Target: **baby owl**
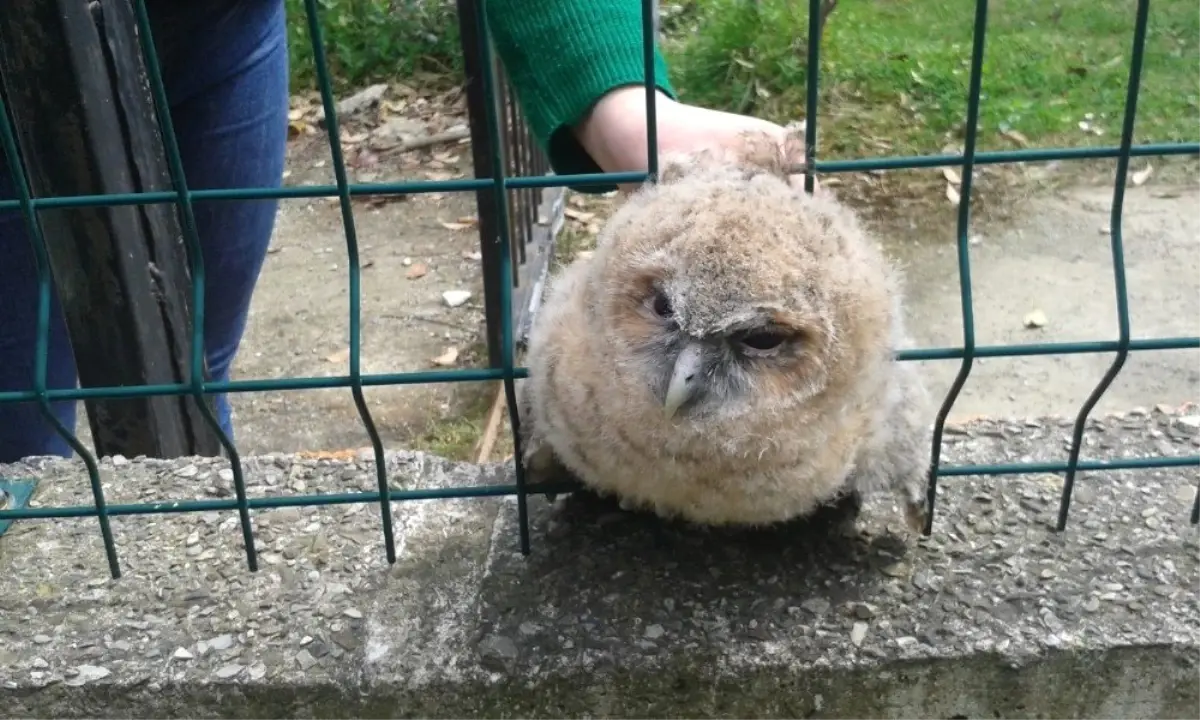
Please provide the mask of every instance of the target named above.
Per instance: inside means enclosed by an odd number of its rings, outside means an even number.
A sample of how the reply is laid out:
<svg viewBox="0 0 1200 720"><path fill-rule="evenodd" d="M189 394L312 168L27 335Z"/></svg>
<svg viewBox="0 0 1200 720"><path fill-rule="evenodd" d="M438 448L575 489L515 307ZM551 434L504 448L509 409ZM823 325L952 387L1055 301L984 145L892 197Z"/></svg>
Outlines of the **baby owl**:
<svg viewBox="0 0 1200 720"><path fill-rule="evenodd" d="M872 490L895 492L911 528L918 531L926 519L925 487L930 439L924 389L910 363L895 362L893 352L906 343L898 275L849 210L821 192L812 197L788 184L783 151L763 144L734 158L705 153L662 158L659 180L637 190L602 228L594 255L571 263L552 282L529 337L526 378L521 387L523 455L531 481L550 480L566 471L597 493L618 496L624 504L704 525L766 525L809 515L822 504L850 501L853 508Z"/></svg>

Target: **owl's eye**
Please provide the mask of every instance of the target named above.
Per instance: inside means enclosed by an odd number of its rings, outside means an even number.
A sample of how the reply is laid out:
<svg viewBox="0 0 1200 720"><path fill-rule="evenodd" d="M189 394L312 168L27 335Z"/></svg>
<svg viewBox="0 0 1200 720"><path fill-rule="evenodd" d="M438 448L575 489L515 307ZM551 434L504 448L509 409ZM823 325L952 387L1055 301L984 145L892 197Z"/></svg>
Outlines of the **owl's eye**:
<svg viewBox="0 0 1200 720"><path fill-rule="evenodd" d="M652 307L655 314L662 318L670 318L673 314L673 309L669 300L663 293L659 292L654 295L652 302Z"/></svg>
<svg viewBox="0 0 1200 720"><path fill-rule="evenodd" d="M770 331L755 331L741 337L739 340L742 345L752 350L760 352L765 352L773 350L779 347L786 340L785 336L781 333Z"/></svg>

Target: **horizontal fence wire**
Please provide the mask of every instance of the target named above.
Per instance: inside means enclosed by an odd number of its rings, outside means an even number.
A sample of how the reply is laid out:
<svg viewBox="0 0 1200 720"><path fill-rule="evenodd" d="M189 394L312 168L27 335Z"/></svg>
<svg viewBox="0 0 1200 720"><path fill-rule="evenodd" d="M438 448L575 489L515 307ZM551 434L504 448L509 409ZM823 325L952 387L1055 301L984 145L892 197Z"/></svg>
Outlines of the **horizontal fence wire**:
<svg viewBox="0 0 1200 720"><path fill-rule="evenodd" d="M574 486L561 483L528 484L521 458L520 422L514 383L528 372L515 364L513 305L514 253L508 191L652 182L658 173L654 0L642 0L647 133L647 171L569 175L508 176L504 154L505 139L496 100L499 86L494 70L484 0L477 3L478 47L463 52L479 52L491 152L491 176L460 180L381 183L350 183L340 143L339 125L316 0L304 0L305 13L333 161L335 185L189 191L184 175L144 0L133 0L142 52L167 151L173 190L98 196L32 198L18 150L15 130L0 94L0 142L12 172L17 198L0 201L0 211L21 211L35 249L39 284L38 333L35 370L30 391L0 392L0 403L34 401L85 463L94 504L62 507L23 507L0 511L0 520L97 517L112 577L121 575L109 519L119 516L237 510L250 570L258 568L250 511L284 507L369 503L379 504L385 558L395 563L396 546L391 508L393 502L473 497L517 496L521 552L529 552L528 494L562 492ZM1200 337L1133 338L1129 314L1122 227L1127 172L1133 156L1200 156L1200 142L1133 145L1150 0L1138 0L1121 137L1116 147L1054 148L983 152L977 149L989 0L976 0L962 153L824 161L817 159L821 0L809 0L805 148L803 168L805 192L813 193L818 174L948 167L959 167L962 179L956 237L963 338L961 347L921 348L896 353L899 361L960 360L960 369L935 418L928 486L930 509L924 533L932 530L939 477L1061 472L1064 476L1057 527L1065 529L1075 478L1081 472L1200 466L1200 456L1092 460L1080 458L1086 421L1132 352L1200 349ZM179 395L327 389L349 388L372 445L378 490L352 493L248 498L242 462L236 448L203 402L205 420L217 429L234 473L234 499L106 504L96 457L50 413L51 401ZM350 346L347 374L338 376L206 382L203 373L204 268L192 207L199 200L338 198L348 249ZM173 202L179 210L193 279L193 340L189 382L179 384L52 390L47 387L47 347L52 282L38 210ZM1118 339L1009 345L976 344L969 244L974 166L980 165L1116 158L1110 237L1119 330ZM501 284L500 316L502 364L497 368L366 374L361 371L361 271L352 202L357 196L483 191L495 193ZM977 358L1116 352L1116 357L1076 415L1066 461L948 466L941 464L941 446L948 418ZM510 484L419 490L393 489L388 479L383 444L364 398L364 388L372 386L502 380L514 443L514 478ZM1191 523L1200 521L1200 489L1191 511ZM545 166L521 160L517 169Z"/></svg>

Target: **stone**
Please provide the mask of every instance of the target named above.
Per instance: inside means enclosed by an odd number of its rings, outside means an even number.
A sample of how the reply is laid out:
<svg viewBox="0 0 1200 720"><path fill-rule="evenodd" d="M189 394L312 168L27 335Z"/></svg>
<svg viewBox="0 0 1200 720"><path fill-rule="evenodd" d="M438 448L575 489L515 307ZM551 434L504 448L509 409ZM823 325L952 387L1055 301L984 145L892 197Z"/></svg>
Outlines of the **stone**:
<svg viewBox="0 0 1200 720"><path fill-rule="evenodd" d="M459 290L450 290L442 293L442 297L445 304L451 308L456 308L465 304L472 296L471 291Z"/></svg>

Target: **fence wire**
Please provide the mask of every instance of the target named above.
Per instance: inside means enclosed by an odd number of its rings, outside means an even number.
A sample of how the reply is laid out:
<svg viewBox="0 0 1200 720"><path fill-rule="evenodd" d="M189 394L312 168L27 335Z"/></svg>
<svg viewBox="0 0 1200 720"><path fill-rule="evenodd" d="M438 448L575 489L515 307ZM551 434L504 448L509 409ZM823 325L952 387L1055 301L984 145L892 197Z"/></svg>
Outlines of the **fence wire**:
<svg viewBox="0 0 1200 720"><path fill-rule="evenodd" d="M560 176L508 176L502 154L502 130L496 102L498 92L484 0L479 0L475 14L492 159L490 178L416 182L350 183L340 143L339 125L316 0L305 0L305 10L335 175L335 185L189 191L168 108L145 0L133 0L141 48L166 148L173 190L109 195L33 198L18 150L15 130L0 94L0 136L18 197L0 202L0 211L21 211L35 249L39 285L35 369L31 390L0 393L0 403L35 402L88 468L93 505L0 509L0 523L37 518L97 517L112 577L120 577L120 565L109 522L115 516L237 510L250 570L258 568L250 511L281 507L363 503L379 504L385 557L390 564L397 558L390 503L398 501L515 495L518 501L521 552L529 553L528 494L561 491L563 486L528 485L522 463L514 380L528 376L525 368L515 366L513 315L513 228L510 217L508 190L638 183L656 178L658 166L654 67L655 17L654 0L642 0L649 172L601 173ZM1132 145L1150 2L1138 0L1121 137L1118 146L977 152L978 129L989 0L976 0L963 153L822 162L818 157L819 0L809 0L805 188L811 194L818 174L957 166L962 180L956 234L963 337L962 347L923 348L899 352L899 361L961 359L961 367L935 418L928 492L931 509L924 532L931 533L939 478L946 476L1063 473L1057 529L1065 530L1075 478L1082 471L1200 466L1200 456L1081 460L1085 422L1132 352L1200 348L1200 337L1131 338L1122 227L1127 172L1133 156L1200 155L1200 142ZM51 413L51 401L253 392L349 388L372 445L379 489L370 492L247 498L243 468L234 442L222 432L206 403L199 403L207 422L218 430L233 471L235 498L112 505L106 503L96 457ZM206 382L203 372L204 267L192 207L196 200L293 199L338 197L349 259L350 350L347 375ZM1110 238L1119 331L1117 340L1006 345L976 344L969 246L973 173L975 165L1116 158ZM175 203L179 210L193 278L193 333L189 383L54 390L47 388L48 342L52 278L38 209L148 204ZM500 306L486 309L500 314L502 362L500 367L364 375L361 368L361 269L352 197L489 190L495 194L501 283ZM947 419L978 358L1116 352L1114 361L1080 409L1075 420L1066 461L942 466L941 445ZM416 490L391 489L381 439L362 393L367 386L502 380L514 441L514 483L502 485ZM1190 514L1193 525L1200 520L1200 487Z"/></svg>

